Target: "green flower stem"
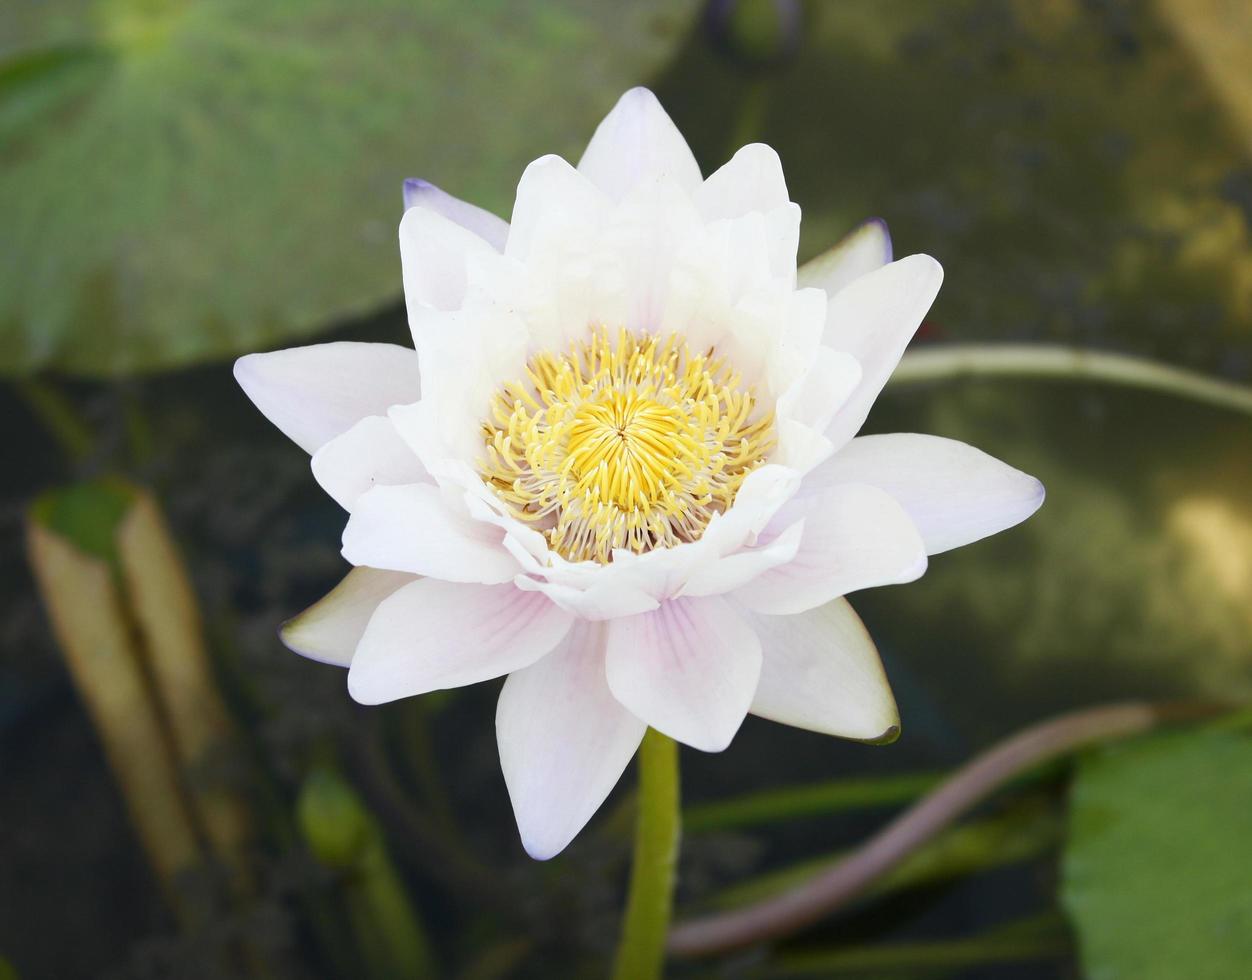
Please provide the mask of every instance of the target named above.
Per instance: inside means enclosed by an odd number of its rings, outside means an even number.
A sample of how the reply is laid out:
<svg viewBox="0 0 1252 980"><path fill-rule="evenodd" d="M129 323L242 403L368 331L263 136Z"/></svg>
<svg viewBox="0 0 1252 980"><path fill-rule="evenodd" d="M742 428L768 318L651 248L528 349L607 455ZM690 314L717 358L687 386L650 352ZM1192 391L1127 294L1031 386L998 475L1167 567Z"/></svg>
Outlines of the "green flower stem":
<svg viewBox="0 0 1252 980"><path fill-rule="evenodd" d="M681 827L678 750L675 741L650 728L645 735L638 754L640 780L632 871L622 933L615 960L613 976L618 980L647 980L661 976L673 902L673 890Z"/></svg>
<svg viewBox="0 0 1252 980"><path fill-rule="evenodd" d="M974 377L1046 379L1107 383L1161 392L1252 415L1252 388L1138 357L1059 346L1024 344L946 344L914 350L905 354L888 383L896 386Z"/></svg>

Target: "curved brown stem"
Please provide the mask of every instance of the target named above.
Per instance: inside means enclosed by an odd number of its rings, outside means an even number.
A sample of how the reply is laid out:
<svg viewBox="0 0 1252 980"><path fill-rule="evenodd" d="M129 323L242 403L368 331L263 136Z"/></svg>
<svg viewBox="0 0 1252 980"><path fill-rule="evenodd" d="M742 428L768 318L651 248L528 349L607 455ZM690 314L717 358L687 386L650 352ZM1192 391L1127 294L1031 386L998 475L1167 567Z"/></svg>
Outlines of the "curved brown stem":
<svg viewBox="0 0 1252 980"><path fill-rule="evenodd" d="M1142 733L1166 722L1206 716L1224 710L1218 706L1197 704L1158 704L1131 702L1075 711L1025 729L974 758L933 791L897 817L844 860L792 890L744 908L680 923L670 934L668 949L672 956L689 957L719 953L795 933L849 902L929 839L1023 771L1093 743Z"/></svg>

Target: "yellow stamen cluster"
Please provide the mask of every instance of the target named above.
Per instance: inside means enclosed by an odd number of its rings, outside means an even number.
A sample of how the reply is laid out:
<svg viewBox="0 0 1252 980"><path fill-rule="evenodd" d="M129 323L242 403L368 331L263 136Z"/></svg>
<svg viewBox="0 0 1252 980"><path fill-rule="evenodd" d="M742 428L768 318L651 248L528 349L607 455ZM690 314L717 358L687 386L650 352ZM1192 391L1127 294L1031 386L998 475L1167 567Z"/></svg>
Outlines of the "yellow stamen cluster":
<svg viewBox="0 0 1252 980"><path fill-rule="evenodd" d="M515 515L543 532L553 550L571 560L610 561L614 548L642 552L697 539L713 516L728 509L746 475L763 461L774 445L773 413L759 413L752 390L741 390L741 377L711 351L694 357L678 336L661 337L598 328L564 354L542 353L529 360L524 379L505 384L493 399L483 430L487 449L481 473Z"/></svg>

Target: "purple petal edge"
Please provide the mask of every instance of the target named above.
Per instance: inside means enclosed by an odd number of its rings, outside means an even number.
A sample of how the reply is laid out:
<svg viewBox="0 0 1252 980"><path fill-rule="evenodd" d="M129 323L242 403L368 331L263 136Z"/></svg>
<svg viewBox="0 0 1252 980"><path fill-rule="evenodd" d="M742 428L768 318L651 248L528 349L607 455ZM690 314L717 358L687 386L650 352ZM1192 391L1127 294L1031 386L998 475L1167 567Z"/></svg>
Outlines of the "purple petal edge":
<svg viewBox="0 0 1252 980"><path fill-rule="evenodd" d="M441 215L480 237L498 251L502 251L508 235L509 226L507 222L491 212L449 194L430 182L420 178L408 178L403 181L403 201L405 210L418 206L426 208Z"/></svg>

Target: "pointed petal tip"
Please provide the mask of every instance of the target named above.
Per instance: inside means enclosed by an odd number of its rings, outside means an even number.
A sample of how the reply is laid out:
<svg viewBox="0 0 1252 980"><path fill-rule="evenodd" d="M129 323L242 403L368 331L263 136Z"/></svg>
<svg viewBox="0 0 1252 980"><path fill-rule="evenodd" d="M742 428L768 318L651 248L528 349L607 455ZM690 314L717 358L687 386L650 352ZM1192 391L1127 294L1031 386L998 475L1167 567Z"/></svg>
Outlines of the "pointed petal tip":
<svg viewBox="0 0 1252 980"><path fill-rule="evenodd" d="M239 357L235 360L232 370L233 376L245 393L251 397L249 390L256 376L258 360L265 356L261 353L250 353Z"/></svg>
<svg viewBox="0 0 1252 980"><path fill-rule="evenodd" d="M881 238L883 264L889 264L893 259L893 245L888 225L885 219L875 216L864 221L857 231L873 229L873 232Z"/></svg>
<svg viewBox="0 0 1252 980"><path fill-rule="evenodd" d="M566 841L559 843L535 838L522 834L521 841L523 848L529 857L536 861L544 862L550 860L563 852L570 842Z"/></svg>
<svg viewBox="0 0 1252 980"><path fill-rule="evenodd" d="M369 675L358 668L350 666L348 670L347 681L347 689L350 697L359 704L366 706L376 706L396 699L387 696L385 692L380 692Z"/></svg>
<svg viewBox="0 0 1252 980"><path fill-rule="evenodd" d="M1033 514L1042 506L1046 499L1046 487L1038 478L1030 477L1034 485L1034 506L1030 513Z"/></svg>
<svg viewBox="0 0 1252 980"><path fill-rule="evenodd" d="M632 102L654 104L660 106L660 101L652 90L644 86L634 86L623 93L618 101L617 105L627 104Z"/></svg>
<svg viewBox="0 0 1252 980"><path fill-rule="evenodd" d="M422 192L434 187L430 182L420 178L408 178L403 181L402 191L404 206L406 210L416 205L418 197Z"/></svg>
<svg viewBox="0 0 1252 980"><path fill-rule="evenodd" d="M888 745L893 743L898 740L901 734L901 727L898 723L888 727L880 736L857 740L868 745Z"/></svg>

